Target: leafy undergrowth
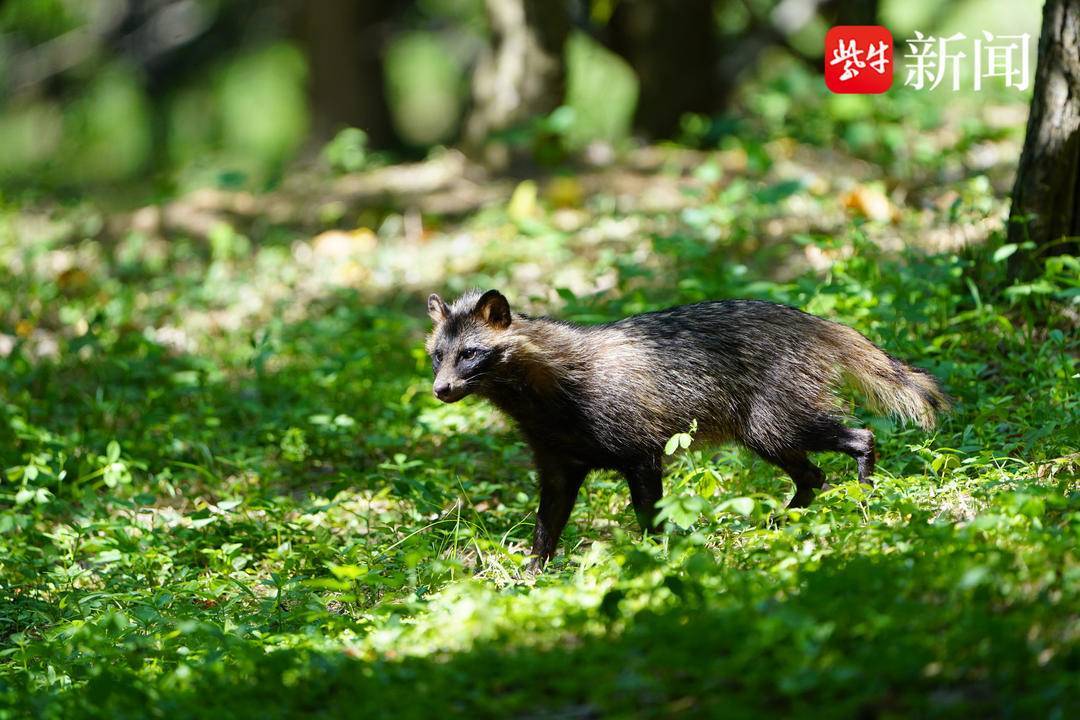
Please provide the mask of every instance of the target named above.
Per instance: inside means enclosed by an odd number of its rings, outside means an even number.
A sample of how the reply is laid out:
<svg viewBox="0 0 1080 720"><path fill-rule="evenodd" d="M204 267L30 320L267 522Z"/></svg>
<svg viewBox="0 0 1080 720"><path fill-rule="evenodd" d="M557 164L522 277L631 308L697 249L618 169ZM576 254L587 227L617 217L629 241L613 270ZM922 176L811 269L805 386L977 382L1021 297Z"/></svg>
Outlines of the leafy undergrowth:
<svg viewBox="0 0 1080 720"><path fill-rule="evenodd" d="M1000 217L1003 200L984 179L943 181L947 204L829 230L772 228L787 218L844 211L835 191L775 176L776 166L725 170L731 147L703 158L681 212L648 214L600 193L557 210L550 195L529 194L454 222L427 217L428 236L410 241L393 215L376 231L350 227L309 239L272 226L253 239L219 227L208 240L99 235L100 218L84 205L60 210L50 225L8 207L0 242L0 464L0 717L491 717L850 716L1071 717L1080 709L1080 520L1077 296L1080 264L1068 257L1044 259L1034 282L1010 281L1005 262L1030 248L1001 245L1000 232L955 253L902 248L929 215L949 230ZM846 323L941 378L957 406L933 435L859 415L877 434L880 457L874 488L857 485L848 459L821 457L834 486L805 511L783 510L791 485L772 468L735 448L680 448L667 470L666 535L640 539L619 477L590 477L563 541L564 553L539 577L524 572L535 492L528 454L511 428L478 401L440 407L430 396L422 297L471 285L500 285L517 305L588 322L706 297L760 297L786 302ZM967 148L939 149L934 162L950 164Z"/></svg>

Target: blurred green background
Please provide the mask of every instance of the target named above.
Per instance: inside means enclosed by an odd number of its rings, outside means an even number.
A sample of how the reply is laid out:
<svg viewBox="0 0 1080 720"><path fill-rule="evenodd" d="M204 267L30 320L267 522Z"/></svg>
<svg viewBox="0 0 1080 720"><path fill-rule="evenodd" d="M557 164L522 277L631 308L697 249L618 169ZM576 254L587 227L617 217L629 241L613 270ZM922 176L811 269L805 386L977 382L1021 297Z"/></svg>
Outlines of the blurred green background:
<svg viewBox="0 0 1080 720"><path fill-rule="evenodd" d="M1030 33L1033 62L1041 0L0 0L0 719L155 718L630 718L707 717L899 718L1080 717L1080 385L1080 260L1063 242L1010 238L1011 189L1044 187L1016 170L1033 95L990 82L984 92L906 89L903 61L885 95L831 95L822 79L824 32L837 24L883 23L901 43L910 34ZM784 303L847 325L940 379L956 405L933 434L848 409L877 435L876 486L859 485L849 457L822 456L832 486L806 510L785 510L791 480L749 452L692 441L667 462L663 507L673 531L642 538L621 477L596 472L584 486L555 561L539 576L526 572L537 481L526 443L479 398L447 406L432 397L425 299L500 287L517 310L589 324L705 299L744 298Z"/></svg>
<svg viewBox="0 0 1080 720"><path fill-rule="evenodd" d="M135 187L160 193L209 184L260 185L273 182L287 163L311 155L343 128L358 127L366 132L340 137L331 160L349 170L363 166L372 147L411 157L438 145L462 143L474 103L470 78L494 37L484 0L389 0L380 3L225 0L8 0L0 10L0 187L8 191L126 186L149 177L156 182ZM1040 0L825 2L790 0L717 0L704 4L714 20L718 62L739 61L739 72L748 74L799 55L804 61L819 57L828 25L877 18L900 41L917 29L925 33L1031 33L1033 55L1040 17ZM620 140L635 131L654 136L675 134L650 119L656 105L675 114L700 109L671 89L669 98L642 84L641 72L651 72L648 59L635 57L638 26L671 3L636 0L583 0L558 7L572 25L564 50L565 82L560 86L562 111L547 118L569 147L581 147L593 139ZM719 90L706 114L723 114L740 100ZM672 52L655 33L642 40L657 52ZM763 44L741 62L738 42ZM709 67L686 71L709 74Z"/></svg>

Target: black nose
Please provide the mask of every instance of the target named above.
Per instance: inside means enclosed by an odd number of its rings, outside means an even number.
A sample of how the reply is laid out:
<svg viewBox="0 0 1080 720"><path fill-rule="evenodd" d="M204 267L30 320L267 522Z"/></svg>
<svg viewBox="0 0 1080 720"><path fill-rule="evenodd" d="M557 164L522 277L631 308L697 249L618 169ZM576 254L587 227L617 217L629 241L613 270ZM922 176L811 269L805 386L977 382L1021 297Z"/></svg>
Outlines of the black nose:
<svg viewBox="0 0 1080 720"><path fill-rule="evenodd" d="M436 382L433 387L433 391L437 398L443 399L449 395L451 391L451 385L447 382Z"/></svg>

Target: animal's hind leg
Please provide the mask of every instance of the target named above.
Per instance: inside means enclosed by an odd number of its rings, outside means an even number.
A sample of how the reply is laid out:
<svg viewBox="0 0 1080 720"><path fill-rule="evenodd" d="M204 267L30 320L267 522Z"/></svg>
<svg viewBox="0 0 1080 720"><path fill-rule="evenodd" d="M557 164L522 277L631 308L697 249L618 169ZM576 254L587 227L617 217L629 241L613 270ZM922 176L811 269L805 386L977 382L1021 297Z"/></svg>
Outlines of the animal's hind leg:
<svg viewBox="0 0 1080 720"><path fill-rule="evenodd" d="M642 458L629 462L622 468L622 472L629 486L633 505L639 524L645 534L654 533L658 530L656 526L656 503L662 496L662 463L659 455Z"/></svg>
<svg viewBox="0 0 1080 720"><path fill-rule="evenodd" d="M842 452L851 456L857 461L859 483L872 484L871 476L875 466L875 441L873 433L866 429L852 429L831 418L820 418L805 432L803 446L806 451L833 451Z"/></svg>
<svg viewBox="0 0 1080 720"><path fill-rule="evenodd" d="M751 448L764 459L786 471L795 483L796 491L787 507L792 508L807 507L813 499L815 490L821 489L824 485L824 473L808 459L805 453L795 452L779 455L762 451L756 448Z"/></svg>
<svg viewBox="0 0 1080 720"><path fill-rule="evenodd" d="M840 440L837 450L847 453L856 459L858 466L859 482L865 484L872 484L871 476L875 468L876 456L874 434L868 429L853 429L845 428Z"/></svg>

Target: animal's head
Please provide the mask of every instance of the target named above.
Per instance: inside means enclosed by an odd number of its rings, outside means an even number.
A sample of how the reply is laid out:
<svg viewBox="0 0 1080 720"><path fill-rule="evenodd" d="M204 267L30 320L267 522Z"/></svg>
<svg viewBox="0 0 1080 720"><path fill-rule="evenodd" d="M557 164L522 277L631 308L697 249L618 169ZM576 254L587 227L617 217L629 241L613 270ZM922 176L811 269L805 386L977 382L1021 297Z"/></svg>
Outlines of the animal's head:
<svg viewBox="0 0 1080 720"><path fill-rule="evenodd" d="M495 289L482 294L478 291L470 291L448 306L436 293L429 296L426 308L435 326L427 341L427 350L432 360L434 375L433 391L436 397L444 402L451 403L484 388L486 383L492 382L511 342L511 326L514 321L507 299Z"/></svg>

